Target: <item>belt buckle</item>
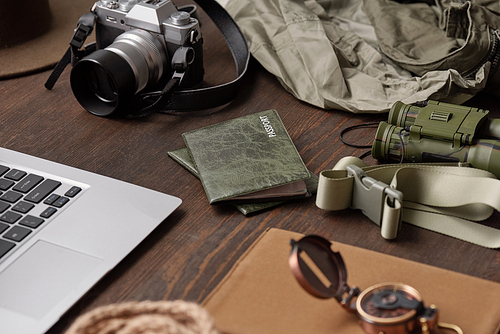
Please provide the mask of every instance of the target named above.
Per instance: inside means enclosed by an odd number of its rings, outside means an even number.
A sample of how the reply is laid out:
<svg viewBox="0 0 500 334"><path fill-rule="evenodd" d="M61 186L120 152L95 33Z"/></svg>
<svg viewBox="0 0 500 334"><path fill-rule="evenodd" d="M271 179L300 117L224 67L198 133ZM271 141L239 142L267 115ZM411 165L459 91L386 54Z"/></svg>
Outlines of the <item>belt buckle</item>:
<svg viewBox="0 0 500 334"><path fill-rule="evenodd" d="M387 184L381 181L378 181L371 177L367 176L365 172L359 167L354 165L350 165L346 167L348 176L354 177L351 206L352 209L359 209L371 220L377 225L381 227L381 234L386 239L392 239L396 237L401 221L401 214L395 219L383 219L385 203L390 207L395 208L402 205L403 201L403 194L402 192L392 188Z"/></svg>

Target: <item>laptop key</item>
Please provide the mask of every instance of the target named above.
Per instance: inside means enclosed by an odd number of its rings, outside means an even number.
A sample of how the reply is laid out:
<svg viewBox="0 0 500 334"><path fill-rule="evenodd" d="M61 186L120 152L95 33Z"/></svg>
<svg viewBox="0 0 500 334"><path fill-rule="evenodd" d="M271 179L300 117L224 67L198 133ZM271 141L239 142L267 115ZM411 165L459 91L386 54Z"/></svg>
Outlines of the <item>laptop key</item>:
<svg viewBox="0 0 500 334"><path fill-rule="evenodd" d="M4 212L6 210L10 207L10 205L4 202L1 202L0 200L0 213Z"/></svg>
<svg viewBox="0 0 500 334"><path fill-rule="evenodd" d="M26 213L30 211L35 205L27 202L21 201L14 205L15 206L11 209L14 211L16 211L22 213Z"/></svg>
<svg viewBox="0 0 500 334"><path fill-rule="evenodd" d="M49 196L43 203L48 205L52 205L54 202L60 198L60 196L56 194L53 194Z"/></svg>
<svg viewBox="0 0 500 334"><path fill-rule="evenodd" d="M31 233L31 230L19 226L15 226L5 233L4 238L12 240L18 242L22 241L27 235Z"/></svg>
<svg viewBox="0 0 500 334"><path fill-rule="evenodd" d="M15 182L10 180L4 179L0 179L0 190L6 190L10 188L11 186L15 184Z"/></svg>
<svg viewBox="0 0 500 334"><path fill-rule="evenodd" d="M34 174L30 174L24 178L18 183L16 185L13 189L13 190L25 193L29 192L31 190L45 178L42 177Z"/></svg>
<svg viewBox="0 0 500 334"><path fill-rule="evenodd" d="M27 215L19 222L19 226L20 225L26 226L32 228L36 228L41 225L44 221L45 220L34 216L28 215Z"/></svg>
<svg viewBox="0 0 500 334"><path fill-rule="evenodd" d="M6 166L2 165L0 165L0 176L6 173L10 168Z"/></svg>
<svg viewBox="0 0 500 334"><path fill-rule="evenodd" d="M1 196L0 195L0 199L6 201L10 203L14 203L18 201L22 196L22 194L12 191L8 191Z"/></svg>
<svg viewBox="0 0 500 334"><path fill-rule="evenodd" d="M4 177L12 180L17 181L21 180L27 173L23 171L17 169L13 169L9 171Z"/></svg>
<svg viewBox="0 0 500 334"><path fill-rule="evenodd" d="M48 218L50 217L57 212L57 211L58 210L53 207L49 207L43 211L40 215L40 217L44 218Z"/></svg>
<svg viewBox="0 0 500 334"><path fill-rule="evenodd" d="M4 240L0 240L0 258L2 257L15 246L15 244L11 242Z"/></svg>
<svg viewBox="0 0 500 334"><path fill-rule="evenodd" d="M61 182L49 179L47 179L44 181L33 190L27 195L25 196L25 200L31 202L35 203L39 203L46 197L62 184Z"/></svg>
<svg viewBox="0 0 500 334"><path fill-rule="evenodd" d="M0 234L4 232L4 231L10 227L9 225L2 223L0 223Z"/></svg>
<svg viewBox="0 0 500 334"><path fill-rule="evenodd" d="M70 188L64 195L71 198L77 195L82 189L80 187L74 186Z"/></svg>
<svg viewBox="0 0 500 334"><path fill-rule="evenodd" d="M61 197L56 201L52 204L52 205L59 208L64 206L65 204L69 202L69 198L65 197Z"/></svg>
<svg viewBox="0 0 500 334"><path fill-rule="evenodd" d="M0 216L0 220L11 224L15 223L18 220L22 217L22 215L11 211L9 211Z"/></svg>

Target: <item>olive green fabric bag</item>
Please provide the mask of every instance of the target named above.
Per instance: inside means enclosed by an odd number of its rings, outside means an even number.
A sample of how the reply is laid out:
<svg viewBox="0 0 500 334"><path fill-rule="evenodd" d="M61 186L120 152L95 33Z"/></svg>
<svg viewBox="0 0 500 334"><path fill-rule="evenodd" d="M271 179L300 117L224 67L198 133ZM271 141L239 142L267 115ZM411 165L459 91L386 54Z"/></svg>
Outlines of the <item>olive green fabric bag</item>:
<svg viewBox="0 0 500 334"><path fill-rule="evenodd" d="M297 98L319 107L327 109L338 109L354 112L387 112L395 101L407 103L431 99L461 104L485 88L498 96L497 83L500 79L500 74L497 74L500 20L498 2L484 1L438 1L340 0L219 0L233 17L247 38L252 55L270 72L276 76L284 87Z"/></svg>

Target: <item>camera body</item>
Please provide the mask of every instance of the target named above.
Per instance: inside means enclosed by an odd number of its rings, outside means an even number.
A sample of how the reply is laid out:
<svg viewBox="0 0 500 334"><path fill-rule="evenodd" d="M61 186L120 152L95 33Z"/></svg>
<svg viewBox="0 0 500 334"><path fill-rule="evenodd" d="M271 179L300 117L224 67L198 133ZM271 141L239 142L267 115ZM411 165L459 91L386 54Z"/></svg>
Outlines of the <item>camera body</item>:
<svg viewBox="0 0 500 334"><path fill-rule="evenodd" d="M202 82L204 74L203 61L203 41L199 22L196 17L196 5L188 6L179 9L169 0L100 0L95 3L92 11L96 17L96 50L75 65L71 75L72 88L76 98L89 112L101 116L107 116L131 105L130 97L144 91L153 90L158 86L164 85L171 79L175 69L172 60L179 49L189 48L189 65L185 69L178 87L185 88L193 87Z"/></svg>
<svg viewBox="0 0 500 334"><path fill-rule="evenodd" d="M97 49L104 49L113 43L118 36L129 30L140 29L148 32L160 42L171 57L180 46L191 46L195 52L195 56L193 64L181 83L182 87L192 87L202 81L204 73L203 64L202 36L199 22L195 17L194 12L179 11L173 3L169 0L100 0L95 3L95 11L97 15L96 28L96 41Z"/></svg>

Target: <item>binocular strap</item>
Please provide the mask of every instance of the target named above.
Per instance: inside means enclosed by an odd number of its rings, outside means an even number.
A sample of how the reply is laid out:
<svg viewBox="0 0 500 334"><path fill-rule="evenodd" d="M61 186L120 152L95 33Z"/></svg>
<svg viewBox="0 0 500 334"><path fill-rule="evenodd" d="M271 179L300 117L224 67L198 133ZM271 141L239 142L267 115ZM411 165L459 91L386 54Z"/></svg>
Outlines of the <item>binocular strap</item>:
<svg viewBox="0 0 500 334"><path fill-rule="evenodd" d="M450 236L488 248L500 248L500 230L478 223L490 217L495 210L500 212L500 181L493 174L480 169L470 168L458 163L411 163L368 166L361 159L354 157L347 157L340 160L333 169L321 172L319 180L316 204L321 209L328 210L359 209L380 227L382 236L387 239L396 238L401 221ZM354 165L363 175L350 175ZM390 198L394 191L402 193L402 202L400 197Z"/></svg>

